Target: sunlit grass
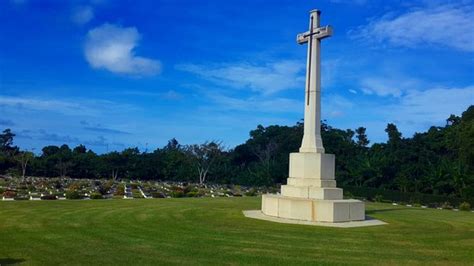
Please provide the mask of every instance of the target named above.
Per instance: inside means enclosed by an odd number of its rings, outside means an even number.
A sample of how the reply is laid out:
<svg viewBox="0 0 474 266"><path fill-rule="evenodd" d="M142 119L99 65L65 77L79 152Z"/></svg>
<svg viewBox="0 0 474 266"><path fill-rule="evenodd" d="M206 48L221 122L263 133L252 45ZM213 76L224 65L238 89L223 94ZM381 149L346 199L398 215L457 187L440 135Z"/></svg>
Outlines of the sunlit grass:
<svg viewBox="0 0 474 266"><path fill-rule="evenodd" d="M158 264L280 264L398 264L474 264L474 213L403 207L386 204L367 204L367 214L390 224L382 226L359 228L336 228L281 224L245 218L241 210L260 209L260 198L200 198L132 200L48 201L0 202L0 264L16 262L27 264L55 265L60 264L129 265Z"/></svg>

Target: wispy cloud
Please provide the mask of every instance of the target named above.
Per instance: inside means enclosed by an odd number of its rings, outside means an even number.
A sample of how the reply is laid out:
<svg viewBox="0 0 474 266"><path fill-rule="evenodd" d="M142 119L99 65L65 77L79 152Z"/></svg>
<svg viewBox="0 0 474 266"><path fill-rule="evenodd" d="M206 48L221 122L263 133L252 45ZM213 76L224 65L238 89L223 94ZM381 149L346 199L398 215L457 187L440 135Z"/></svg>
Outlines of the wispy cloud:
<svg viewBox="0 0 474 266"><path fill-rule="evenodd" d="M37 132L36 136L31 136L32 138L40 140L44 140L53 142L58 143L65 144L69 143L70 144L77 144L81 142L77 137L73 137L68 135L62 135L55 133L50 133L45 130L41 129Z"/></svg>
<svg viewBox="0 0 474 266"><path fill-rule="evenodd" d="M94 17L94 9L90 6L78 6L80 7L75 7L72 12L71 19L73 22L79 25L83 25L86 24L91 21Z"/></svg>
<svg viewBox="0 0 474 266"><path fill-rule="evenodd" d="M434 88L422 91L416 90L408 91L406 95L401 98L399 102L389 107L389 114L392 120L403 121L406 123L412 123L420 125L433 125L433 123L439 123L444 121L448 118L450 114L461 114L469 106L474 103L474 86L467 86L469 87L455 88Z"/></svg>
<svg viewBox="0 0 474 266"><path fill-rule="evenodd" d="M168 90L164 92L155 92L136 90L125 90L127 91L121 91L116 93L119 94L124 95L139 96L148 97L165 99L168 100L181 100L184 96L183 94L174 90Z"/></svg>
<svg viewBox="0 0 474 266"><path fill-rule="evenodd" d="M382 97L386 96L399 97L407 91L412 90L418 89L422 82L418 80L404 77L367 77L361 79L360 83L361 89L364 94L382 96Z"/></svg>
<svg viewBox="0 0 474 266"><path fill-rule="evenodd" d="M21 112L26 110L41 111L46 111L65 114L68 115L82 115L97 116L102 114L105 112L115 112L118 110L126 112L138 109L136 107L128 104L124 104L102 99L64 98L65 99L53 98L27 97L8 96L0 95L0 106L14 110L17 110Z"/></svg>
<svg viewBox="0 0 474 266"><path fill-rule="evenodd" d="M203 78L222 85L227 85L239 89L247 89L267 95L281 91L300 87L304 85L304 75L303 70L305 65L300 62L287 60L277 62L258 64L243 62L232 64L201 65L195 64L187 64L177 65L177 69L195 74Z"/></svg>
<svg viewBox="0 0 474 266"><path fill-rule="evenodd" d="M125 146L123 143L110 141L105 137L101 135L97 136L93 138L78 138L78 137L65 134L52 133L44 129L40 129L35 131L29 130L22 130L17 133L17 137L25 139L33 140L38 141L44 141L45 145L49 144L53 144L58 145L66 144L72 147L73 146L81 144L88 146L96 147L110 147L111 149L116 148L122 148Z"/></svg>
<svg viewBox="0 0 474 266"><path fill-rule="evenodd" d="M96 132L108 134L122 134L128 135L132 134L128 132L115 129L108 128L100 126L87 126L83 128L86 130Z"/></svg>
<svg viewBox="0 0 474 266"><path fill-rule="evenodd" d="M395 123L406 138L417 132L422 132L427 130L432 126L444 126L447 118L452 114L459 115L474 103L474 86L468 86L466 87L453 88L445 87L434 87L423 90L410 90L398 98L393 98L391 102L385 104L374 102L356 102L357 106L354 110L359 118L358 124L368 127L369 135L377 142L386 140L386 133L383 131L387 123Z"/></svg>
<svg viewBox="0 0 474 266"><path fill-rule="evenodd" d="M234 110L252 112L270 112L287 113L302 112L302 102L297 101L292 99L284 98L276 98L254 97L244 98L240 97L238 98L226 96L218 94L209 94L208 96L219 108L229 110Z"/></svg>
<svg viewBox="0 0 474 266"><path fill-rule="evenodd" d="M330 95L324 96L322 100L324 103L322 106L323 119L325 119L325 117L330 118L335 118L344 116L351 112L351 110L354 105L354 103L348 99L342 96L336 94L332 94Z"/></svg>
<svg viewBox="0 0 474 266"><path fill-rule="evenodd" d="M397 15L390 13L378 18L374 18L369 24L350 31L349 36L369 42L373 42L381 44L388 44L401 47L411 47L409 48L422 47L428 45L432 46L453 48L461 51L474 52L474 5L470 4L459 4L455 5L439 5L413 9L407 12Z"/></svg>
<svg viewBox="0 0 474 266"><path fill-rule="evenodd" d="M0 119L0 126L14 126L15 124L14 122L8 119Z"/></svg>
<svg viewBox="0 0 474 266"><path fill-rule="evenodd" d="M21 109L43 110L58 111L66 113L74 112L74 113L78 112L85 111L83 107L80 104L72 102L50 99L32 98L24 97L4 96L0 95L0 106L11 107Z"/></svg>
<svg viewBox="0 0 474 266"><path fill-rule="evenodd" d="M106 23L89 31L86 37L85 48L84 52L86 59L93 68L101 69L105 69L112 72L120 74L128 74L142 76L155 75L159 73L161 69L161 63L157 60L147 58L136 55L134 50L138 44L140 39L140 35L135 27L123 27L116 25Z"/></svg>

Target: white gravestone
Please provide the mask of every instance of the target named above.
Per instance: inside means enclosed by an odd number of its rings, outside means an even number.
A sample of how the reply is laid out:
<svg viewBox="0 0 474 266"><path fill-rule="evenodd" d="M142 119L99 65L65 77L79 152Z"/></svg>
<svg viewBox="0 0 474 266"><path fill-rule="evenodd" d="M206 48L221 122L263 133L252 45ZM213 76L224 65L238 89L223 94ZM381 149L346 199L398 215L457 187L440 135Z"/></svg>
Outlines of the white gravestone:
<svg viewBox="0 0 474 266"><path fill-rule="evenodd" d="M326 154L323 145L321 135L321 87L320 48L321 40L332 35L332 30L330 26L320 27L320 11L314 9L310 14L310 25L308 31L297 36L297 43L302 44L308 44L307 72L305 93L304 134L301 146L298 153L290 153L289 176L286 185L281 186L281 195L267 194L262 196L262 211L265 215L288 219L292 219L319 222L341 222L360 221L365 219L365 208L364 203L358 200L343 200L343 189L336 188L335 171L335 156L331 154Z"/></svg>

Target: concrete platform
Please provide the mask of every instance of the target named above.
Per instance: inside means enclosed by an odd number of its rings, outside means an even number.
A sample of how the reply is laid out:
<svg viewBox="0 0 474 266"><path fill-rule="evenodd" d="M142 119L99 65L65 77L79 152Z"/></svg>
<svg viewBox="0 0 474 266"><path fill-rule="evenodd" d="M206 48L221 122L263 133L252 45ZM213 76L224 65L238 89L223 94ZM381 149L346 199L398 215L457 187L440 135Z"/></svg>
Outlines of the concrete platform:
<svg viewBox="0 0 474 266"><path fill-rule="evenodd" d="M264 215L271 216L278 218L302 220L313 222L338 222L361 221L365 219L365 205L362 201L351 199L340 199L336 200L322 199L316 199L300 197L290 197L282 195L268 194L264 194L262 197L262 206L261 210Z"/></svg>
<svg viewBox="0 0 474 266"><path fill-rule="evenodd" d="M365 220L361 221L339 222L333 223L335 222L320 222L310 221L291 219L281 218L270 216L263 214L261 210L247 210L243 211L244 217L255 219L273 222L289 224L309 225L316 226L334 227L341 228L347 228L362 227L383 225L388 224L382 221L377 220L367 216L366 215Z"/></svg>

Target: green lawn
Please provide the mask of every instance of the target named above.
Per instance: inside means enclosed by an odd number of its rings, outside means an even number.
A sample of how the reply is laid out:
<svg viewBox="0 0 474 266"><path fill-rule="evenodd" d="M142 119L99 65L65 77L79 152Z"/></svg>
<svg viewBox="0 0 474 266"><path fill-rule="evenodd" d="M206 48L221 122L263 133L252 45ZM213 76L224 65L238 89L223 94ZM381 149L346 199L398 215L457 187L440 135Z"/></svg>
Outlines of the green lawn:
<svg viewBox="0 0 474 266"><path fill-rule="evenodd" d="M185 199L57 201L0 202L0 265L15 262L44 265L82 265L205 264L268 264L272 265L305 264L391 264L474 265L474 213L392 206L388 204L367 204L367 214L390 223L383 226L347 229L273 223L246 218L242 214L242 210L259 209L260 198L185 198Z"/></svg>

